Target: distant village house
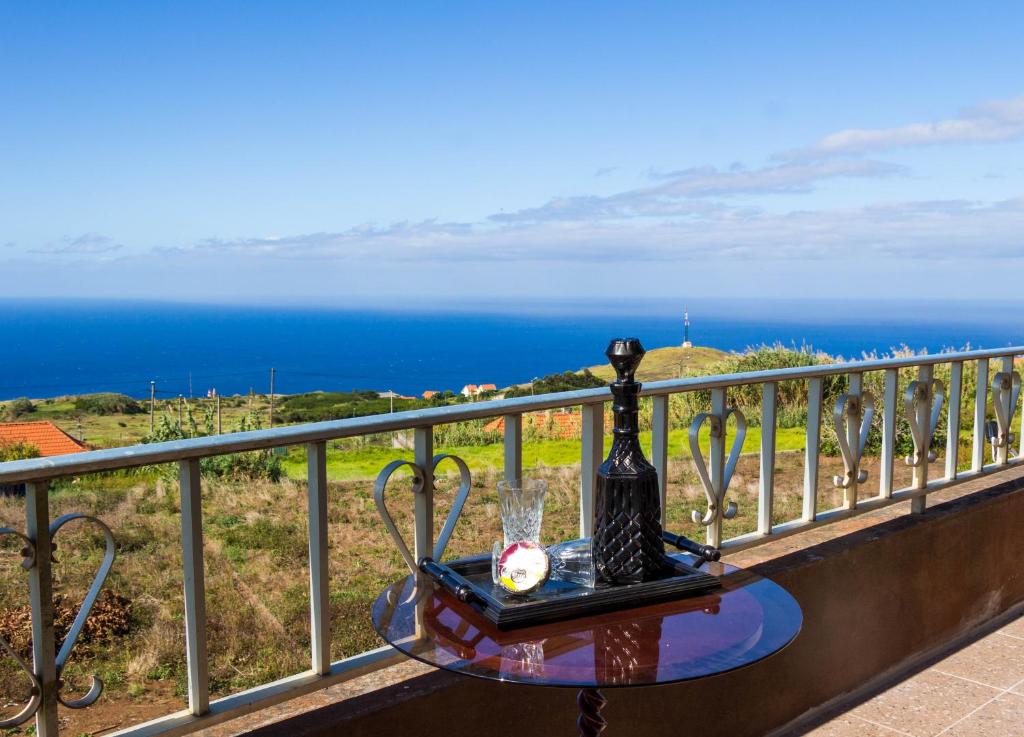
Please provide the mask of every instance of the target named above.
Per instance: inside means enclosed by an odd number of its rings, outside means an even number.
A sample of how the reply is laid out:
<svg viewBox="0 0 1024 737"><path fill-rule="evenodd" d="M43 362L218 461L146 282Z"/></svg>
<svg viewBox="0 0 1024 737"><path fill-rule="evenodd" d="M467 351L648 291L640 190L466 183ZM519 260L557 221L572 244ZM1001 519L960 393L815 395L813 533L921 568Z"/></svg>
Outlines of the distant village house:
<svg viewBox="0 0 1024 737"><path fill-rule="evenodd" d="M487 392L492 392L497 390L496 384L491 383L478 385L472 384L465 385L460 392L461 395L470 398L475 398Z"/></svg>

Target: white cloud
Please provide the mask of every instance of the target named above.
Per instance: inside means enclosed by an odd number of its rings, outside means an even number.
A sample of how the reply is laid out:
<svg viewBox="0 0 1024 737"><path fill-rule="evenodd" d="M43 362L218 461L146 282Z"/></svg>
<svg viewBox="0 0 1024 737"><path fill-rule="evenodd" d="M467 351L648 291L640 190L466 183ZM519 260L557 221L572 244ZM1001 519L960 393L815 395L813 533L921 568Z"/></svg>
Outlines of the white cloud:
<svg viewBox="0 0 1024 737"><path fill-rule="evenodd" d="M859 264L883 265L888 257L939 260L1024 258L1024 197L995 203L980 203L963 200L907 202L841 209L792 211L780 214L740 208L711 209L698 217L671 220L561 221L555 219L496 224L436 223L401 223L388 227L365 227L337 233L317 233L280 238L207 241L187 249L175 249L174 253L228 254L289 260L312 259L369 262L514 262L534 261L619 262L623 260L676 261L691 259L725 262L796 260L824 260L848 265L858 274Z"/></svg>
<svg viewBox="0 0 1024 737"><path fill-rule="evenodd" d="M112 238L96 233L86 233L76 237L64 237L59 244L29 250L29 253L59 255L63 254L72 255L99 255L108 254L123 248L122 244L115 243Z"/></svg>
<svg viewBox="0 0 1024 737"><path fill-rule="evenodd" d="M734 165L727 171L708 166L656 175L664 181L656 185L627 191L604 197L588 196L557 198L539 207L492 215L490 219L496 222L522 222L548 220L586 220L705 215L723 209L721 204L694 201L743 195L799 192L810 191L814 184L827 179L858 177L884 177L903 173L903 168L889 163L867 160L836 160L816 162L789 163L748 170Z"/></svg>
<svg viewBox="0 0 1024 737"><path fill-rule="evenodd" d="M913 123L897 127L866 129L850 128L826 135L813 146L779 154L776 159L805 159L852 154L863 154L901 147L972 142L1000 142L1024 137L1024 96L1005 100L993 101L965 109L955 118L930 122Z"/></svg>

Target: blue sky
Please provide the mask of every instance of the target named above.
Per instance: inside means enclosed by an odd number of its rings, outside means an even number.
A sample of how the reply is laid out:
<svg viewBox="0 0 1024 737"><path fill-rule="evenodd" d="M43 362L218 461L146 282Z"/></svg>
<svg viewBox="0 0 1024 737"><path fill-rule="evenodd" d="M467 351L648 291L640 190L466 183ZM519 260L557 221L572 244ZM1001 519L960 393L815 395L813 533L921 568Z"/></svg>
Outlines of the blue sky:
<svg viewBox="0 0 1024 737"><path fill-rule="evenodd" d="M583 297L604 296L634 268L644 297L748 296L1016 298L1024 241L1024 5L1020 3L414 3L21 3L0 1L0 270L6 296L79 296L248 301L275 299L293 301Z"/></svg>

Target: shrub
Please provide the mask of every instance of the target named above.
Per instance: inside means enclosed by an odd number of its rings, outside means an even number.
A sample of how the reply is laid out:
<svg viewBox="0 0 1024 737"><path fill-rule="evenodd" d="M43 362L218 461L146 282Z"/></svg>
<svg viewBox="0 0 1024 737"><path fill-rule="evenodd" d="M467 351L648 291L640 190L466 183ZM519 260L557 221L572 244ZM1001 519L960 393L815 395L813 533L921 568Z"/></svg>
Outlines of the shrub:
<svg viewBox="0 0 1024 737"><path fill-rule="evenodd" d="M200 466L203 475L230 480L265 479L275 482L279 481L282 475L281 458L271 449L209 457L201 459ZM167 415L163 415L159 424L152 433L143 438L144 443L162 442L214 434L214 414L212 408L207 408L202 418L197 419L190 404L188 405L182 423L172 422ZM242 432L261 429L259 417L254 414L243 417L231 432ZM172 465L159 466L160 472L170 477L176 475L176 468Z"/></svg>
<svg viewBox="0 0 1024 737"><path fill-rule="evenodd" d="M13 419L37 411L34 405L28 398L18 398L10 402L6 407L6 414Z"/></svg>
<svg viewBox="0 0 1024 737"><path fill-rule="evenodd" d="M76 397L74 406L77 411L100 415L123 414L140 414L145 412L144 408L134 399L126 395L113 393L102 393Z"/></svg>
<svg viewBox="0 0 1024 737"><path fill-rule="evenodd" d="M505 392L505 398L511 398L538 394L558 392L589 388L602 387L608 385L605 381L593 375L589 369L584 369L579 372L567 371L563 373L547 375L525 386L512 387Z"/></svg>
<svg viewBox="0 0 1024 737"><path fill-rule="evenodd" d="M39 449L34 445L24 442L6 442L0 441L0 462L36 458L40 456Z"/></svg>

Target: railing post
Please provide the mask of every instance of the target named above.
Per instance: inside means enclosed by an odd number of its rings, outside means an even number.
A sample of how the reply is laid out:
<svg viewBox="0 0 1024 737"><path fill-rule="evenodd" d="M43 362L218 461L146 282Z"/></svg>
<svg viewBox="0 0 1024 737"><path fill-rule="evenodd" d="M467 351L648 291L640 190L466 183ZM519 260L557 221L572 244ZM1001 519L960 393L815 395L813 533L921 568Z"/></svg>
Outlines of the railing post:
<svg viewBox="0 0 1024 737"><path fill-rule="evenodd" d="M777 403L778 384L772 382L762 384L761 441L758 510L758 531L763 535L771 534L774 488L774 474L776 447Z"/></svg>
<svg viewBox="0 0 1024 737"><path fill-rule="evenodd" d="M504 466L503 473L505 481L514 482L522 480L522 426L523 418L521 414L504 415Z"/></svg>
<svg viewBox="0 0 1024 737"><path fill-rule="evenodd" d="M806 431L802 519L806 522L814 521L816 517L820 439L823 395L823 380L819 377L808 379L808 402Z"/></svg>
<svg viewBox="0 0 1024 737"><path fill-rule="evenodd" d="M884 377L883 424L880 466L879 494L882 498L891 498L894 484L893 478L894 468L896 428L898 417L897 401L898 393L898 369L886 369Z"/></svg>
<svg viewBox="0 0 1024 737"><path fill-rule="evenodd" d="M997 465L1007 465L1009 458L1009 453L1010 443L1009 439L1010 429L1009 425L1006 429L1007 438L1004 444L997 446L996 451L996 461ZM1003 408L1003 416L1007 418L1012 418L1012 414L1015 407L1011 406L1011 402L1013 399L1013 392L1009 390L1001 392L1001 397ZM1001 371L1008 375L1012 374L1013 368L1013 356L1006 356L1001 359Z"/></svg>
<svg viewBox="0 0 1024 737"><path fill-rule="evenodd" d="M858 477L863 459L859 457L859 440L861 423L864 415L862 402L858 400L855 410L849 413L849 419L846 425L847 442L854 456L858 458L853 474L848 486L844 490L844 509L855 509L857 505L859 481ZM861 399L863 394L863 375L859 373L850 373L848 381L848 393ZM837 432L841 431L837 427Z"/></svg>
<svg viewBox="0 0 1024 737"><path fill-rule="evenodd" d="M310 594L311 652L311 669L321 676L330 672L331 655L330 651L331 637L328 548L328 512L327 451L326 442L320 441L307 444L307 478Z"/></svg>
<svg viewBox="0 0 1024 737"><path fill-rule="evenodd" d="M582 433L580 516L580 537L590 537L593 532L594 504L598 469L603 461L603 447L604 403L582 405Z"/></svg>
<svg viewBox="0 0 1024 737"><path fill-rule="evenodd" d="M36 736L41 737L58 737L58 682L56 670L56 652L52 590L52 570L48 489L50 484L46 481L37 481L26 484L26 534L36 545L35 565L29 571L33 661L35 674L41 686L41 702L35 718Z"/></svg>
<svg viewBox="0 0 1024 737"><path fill-rule="evenodd" d="M652 442L651 455L652 463L657 472L663 525L666 519L667 491L668 442L669 416L669 395L657 395L652 398Z"/></svg>
<svg viewBox="0 0 1024 737"><path fill-rule="evenodd" d="M201 496L200 459L189 459L179 462L179 479L181 512L184 607L186 638L189 711L196 717L209 711L209 684L206 627L206 611Z"/></svg>
<svg viewBox="0 0 1024 737"><path fill-rule="evenodd" d="M722 388L711 389L711 414L723 419L720 433L712 433L710 439L710 480L721 505L722 501L722 490L724 483L724 478L726 447L725 443L726 429L724 420L727 407L726 402L726 390ZM717 548L721 546L722 534L722 514L724 510L720 510L713 521L707 528L707 544Z"/></svg>
<svg viewBox="0 0 1024 737"><path fill-rule="evenodd" d="M930 428L931 408L935 399L932 394L933 365L921 365L918 370L918 381L928 388L927 395L927 400L919 403L916 408L916 416L919 426L927 429L926 434L928 441L922 451L924 456L920 465L914 467L912 473L912 487L919 490L926 488L929 470L929 449L928 444L931 440ZM927 498L922 495L911 499L911 513L920 514L926 510Z"/></svg>
<svg viewBox="0 0 1024 737"><path fill-rule="evenodd" d="M948 391L948 412L945 469L945 476L947 480L956 480L958 461L962 384L963 362L952 362L950 368L950 385Z"/></svg>
<svg viewBox="0 0 1024 737"><path fill-rule="evenodd" d="M424 557L433 556L434 534L434 518L433 499L434 489L433 466L434 447L433 440L433 426L414 428L414 461L423 474L421 492L414 495L414 558L417 563Z"/></svg>
<svg viewBox="0 0 1024 737"><path fill-rule="evenodd" d="M974 423L972 455L972 471L976 472L981 471L984 465L984 457L987 440L985 434L986 408L988 389L988 359L978 359L977 364L977 372L976 376L977 382L975 400Z"/></svg>

